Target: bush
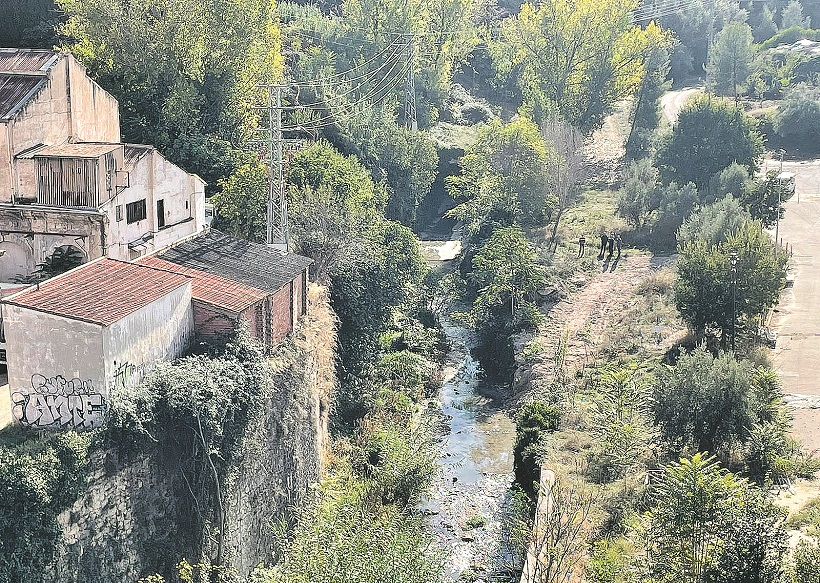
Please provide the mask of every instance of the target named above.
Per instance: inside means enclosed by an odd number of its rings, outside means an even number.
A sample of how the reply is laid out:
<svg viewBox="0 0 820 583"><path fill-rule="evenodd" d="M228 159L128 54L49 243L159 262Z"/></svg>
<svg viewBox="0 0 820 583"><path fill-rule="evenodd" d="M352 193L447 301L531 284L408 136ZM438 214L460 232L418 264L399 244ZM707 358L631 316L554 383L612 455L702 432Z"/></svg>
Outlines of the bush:
<svg viewBox="0 0 820 583"><path fill-rule="evenodd" d="M535 401L524 406L518 416L516 430L516 441L514 449L514 469L516 480L523 490L533 499L537 496L539 487L543 441L547 434L557 431L560 425L561 413L558 408L539 401Z"/></svg>
<svg viewBox="0 0 820 583"><path fill-rule="evenodd" d="M820 582L820 545L816 539L809 540L803 539L797 545L793 554L793 569L794 583L816 583Z"/></svg>
<svg viewBox="0 0 820 583"><path fill-rule="evenodd" d="M820 40L820 30L809 29L798 26L793 26L780 31L776 34L767 40L761 45L763 49L770 49L783 44L791 44L804 39L815 41Z"/></svg>
<svg viewBox="0 0 820 583"><path fill-rule="evenodd" d="M0 445L0 562L0 583L39 581L42 577L44 568L52 558L60 531L57 516L75 501L84 483L90 437L71 432L48 435L44 438L30 438L22 433L24 439L13 445Z"/></svg>
<svg viewBox="0 0 820 583"><path fill-rule="evenodd" d="M820 88L810 86L806 84L801 84L790 90L774 117L774 129L780 136L816 147L816 137L820 132Z"/></svg>
<svg viewBox="0 0 820 583"><path fill-rule="evenodd" d="M476 124L488 121L492 118L492 112L487 105L480 103L466 103L460 109L460 118L468 125L476 125Z"/></svg>
<svg viewBox="0 0 820 583"><path fill-rule="evenodd" d="M703 207L691 214L683 223L677 233L678 246L682 248L687 244L699 240L711 245L715 245L726 242L729 234L736 231L752 218L737 199L729 193L726 196L714 203Z"/></svg>

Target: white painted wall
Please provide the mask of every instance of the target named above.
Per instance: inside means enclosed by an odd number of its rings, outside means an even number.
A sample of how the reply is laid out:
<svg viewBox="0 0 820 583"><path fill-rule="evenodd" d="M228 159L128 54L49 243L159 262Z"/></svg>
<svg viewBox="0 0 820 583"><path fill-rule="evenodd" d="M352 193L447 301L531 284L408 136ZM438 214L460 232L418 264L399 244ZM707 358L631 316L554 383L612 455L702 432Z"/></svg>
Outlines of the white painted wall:
<svg viewBox="0 0 820 583"><path fill-rule="evenodd" d="M107 396L105 389L105 368L103 358L102 329L100 325L74 320L21 307L3 304L3 322L6 338L8 370L13 417L18 423L25 422L32 427L46 429L87 429L102 425Z"/></svg>
<svg viewBox="0 0 820 583"><path fill-rule="evenodd" d="M204 183L198 176L186 172L168 161L155 149L151 149L147 154L140 158L130 171L129 186L102 208L109 218L107 240L109 257L125 260L133 259L169 245L181 239L202 231L205 225L204 207L205 201ZM146 219L128 225L126 204L146 199ZM157 213L157 203L160 199L164 201L165 226L160 229ZM147 234L151 236L144 244L130 250L128 244ZM122 206L122 219L117 221L116 206Z"/></svg>
<svg viewBox="0 0 820 583"><path fill-rule="evenodd" d="M113 390L136 384L155 362L162 360L171 360L177 358L187 350L194 336L194 325L190 282L102 330L102 350L105 363L105 379L106 395Z"/></svg>

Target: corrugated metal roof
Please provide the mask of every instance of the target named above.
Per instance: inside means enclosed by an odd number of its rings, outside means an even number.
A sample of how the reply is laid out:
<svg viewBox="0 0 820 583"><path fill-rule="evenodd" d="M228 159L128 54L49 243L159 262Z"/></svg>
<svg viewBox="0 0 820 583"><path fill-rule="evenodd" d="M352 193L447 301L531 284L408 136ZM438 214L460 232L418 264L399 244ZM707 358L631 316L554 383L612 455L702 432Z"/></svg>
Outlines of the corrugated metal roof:
<svg viewBox="0 0 820 583"><path fill-rule="evenodd" d="M108 326L137 311L191 281L188 276L143 265L104 258L86 264L40 284L39 289L31 287L2 301L8 304L19 306L72 319Z"/></svg>
<svg viewBox="0 0 820 583"><path fill-rule="evenodd" d="M134 144L125 144L124 160L126 168L132 169L141 158L153 149L154 146Z"/></svg>
<svg viewBox="0 0 820 583"><path fill-rule="evenodd" d="M236 238L211 228L202 234L186 240L159 254L160 258L183 266L214 274L270 293L274 293L297 277L312 263L311 259L291 253L287 253L259 244Z"/></svg>
<svg viewBox="0 0 820 583"><path fill-rule="evenodd" d="M108 143L68 143L57 145L45 146L31 153L35 157L60 157L83 158L98 158L103 155L117 149L122 148L122 144Z"/></svg>
<svg viewBox="0 0 820 583"><path fill-rule="evenodd" d="M39 75L0 74L0 119L7 119L17 111L21 105L42 86L47 83L47 78Z"/></svg>
<svg viewBox="0 0 820 583"><path fill-rule="evenodd" d="M249 307L262 300L267 296L267 292L214 274L180 265L152 256L138 258L137 263L186 275L192 278L192 298L229 311L237 314Z"/></svg>
<svg viewBox="0 0 820 583"><path fill-rule="evenodd" d="M5 72L16 72L20 73L31 72L46 72L58 59L59 55L55 51L40 49L0 48L0 71Z"/></svg>

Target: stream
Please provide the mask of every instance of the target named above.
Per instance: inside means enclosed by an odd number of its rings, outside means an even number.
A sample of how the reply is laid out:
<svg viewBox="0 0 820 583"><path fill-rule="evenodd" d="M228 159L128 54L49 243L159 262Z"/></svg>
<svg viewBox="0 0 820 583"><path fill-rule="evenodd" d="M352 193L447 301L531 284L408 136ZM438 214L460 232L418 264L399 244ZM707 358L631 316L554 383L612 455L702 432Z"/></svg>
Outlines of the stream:
<svg viewBox="0 0 820 583"><path fill-rule="evenodd" d="M440 314L441 323L451 347L444 365L444 382L436 398L429 403L428 414L440 430L440 468L420 509L427 516L432 531L447 554L446 580L455 581L464 573L465 580L476 581L498 580L497 573L504 570L502 527L509 504L509 489L513 479L513 450L516 425L506 412L494 404L492 397L495 388L483 381L479 364L470 354L476 343L473 333ZM422 250L434 266L445 267L460 251L460 244L455 233L446 241L421 241Z"/></svg>

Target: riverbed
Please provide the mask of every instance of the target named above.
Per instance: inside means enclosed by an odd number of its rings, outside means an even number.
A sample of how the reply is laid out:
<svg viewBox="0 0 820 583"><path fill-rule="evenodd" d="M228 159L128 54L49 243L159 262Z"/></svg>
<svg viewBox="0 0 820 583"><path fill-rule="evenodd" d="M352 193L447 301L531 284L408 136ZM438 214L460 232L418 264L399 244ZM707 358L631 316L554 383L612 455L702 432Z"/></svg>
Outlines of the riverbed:
<svg viewBox="0 0 820 583"><path fill-rule="evenodd" d="M428 415L439 430L441 445L440 467L421 510L427 515L432 531L447 554L446 580L454 581L466 572L472 575L468 580L481 581L498 580L497 573L509 568L503 543L503 527L510 505L510 487L513 481L513 450L516 424L496 402L496 387L490 386L483 380L479 364L470 353L477 343L470 331L442 315L441 322L450 346L444 367L444 381L437 397L428 404ZM432 242L423 242L428 250Z"/></svg>

